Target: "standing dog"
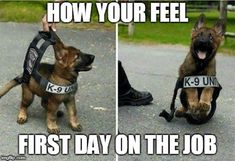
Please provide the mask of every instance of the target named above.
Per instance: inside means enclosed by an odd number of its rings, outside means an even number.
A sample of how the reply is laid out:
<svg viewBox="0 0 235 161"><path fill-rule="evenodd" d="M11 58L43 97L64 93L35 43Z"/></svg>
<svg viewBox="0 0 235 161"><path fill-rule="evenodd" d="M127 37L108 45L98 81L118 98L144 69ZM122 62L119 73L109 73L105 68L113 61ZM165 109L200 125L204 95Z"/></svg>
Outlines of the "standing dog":
<svg viewBox="0 0 235 161"><path fill-rule="evenodd" d="M192 38L191 43L190 50L183 63L179 69L179 79L182 80L186 76L203 75L212 76L216 76L216 63L215 56L222 39L225 32L225 24L223 20L218 20L214 27L210 28L205 26L205 15L201 14L194 27L192 33ZM186 88L182 89L180 96L182 107L177 110L175 114L176 117L183 117L186 112L188 111L200 121L208 119L208 110L209 112L214 90L214 87L206 87L200 90L197 88Z"/></svg>
<svg viewBox="0 0 235 161"><path fill-rule="evenodd" d="M56 115L58 108L61 103L64 103L68 112L70 125L73 131L81 131L82 127L78 120L76 116L77 111L76 110L75 97L76 91L66 94L55 94L49 93L42 89L32 76L29 83L23 83L22 86L22 99L18 116L17 121L20 125L26 122L28 117L27 114L27 109L33 101L35 95L42 97L41 104L47 111L47 128L49 133L59 133L59 129L56 123ZM95 56L81 52L80 50L75 48L71 46L65 46L61 40L56 36L56 44L53 46L56 60L54 65L44 63L40 64L38 70L41 75L52 83L64 86L69 85L77 81L78 73L81 71L88 71L92 68L91 64L93 63ZM11 89L16 86L20 84L17 80L22 79L21 75L16 78L12 80L4 86L2 90L0 90L0 98L4 95Z"/></svg>

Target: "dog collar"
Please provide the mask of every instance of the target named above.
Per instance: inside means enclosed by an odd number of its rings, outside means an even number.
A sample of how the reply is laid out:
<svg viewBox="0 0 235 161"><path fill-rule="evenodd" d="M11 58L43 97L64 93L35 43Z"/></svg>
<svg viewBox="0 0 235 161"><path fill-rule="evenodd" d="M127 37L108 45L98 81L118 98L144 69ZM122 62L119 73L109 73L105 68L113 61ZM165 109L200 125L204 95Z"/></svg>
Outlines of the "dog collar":
<svg viewBox="0 0 235 161"><path fill-rule="evenodd" d="M77 90L77 82L76 82L72 84L66 85L62 85L54 84L54 83L49 81L43 77L37 72L36 72L32 74L33 77L36 81L41 87L44 90L49 93L58 94L66 94L74 92Z"/></svg>
<svg viewBox="0 0 235 161"><path fill-rule="evenodd" d="M73 92L77 90L77 83L72 84L67 86L62 86L54 84L50 82L48 82L46 87L46 91L50 93L61 94L65 94Z"/></svg>
<svg viewBox="0 0 235 161"><path fill-rule="evenodd" d="M58 85L51 82L46 79L47 78L42 77L38 71L38 68L43 55L48 47L48 46L56 44L55 37L58 37L54 31L50 28L50 31L48 32L39 31L38 35L35 36L35 37L30 44L27 51L24 62L24 67L23 65L24 70L23 74L22 83L29 83L29 82L31 75L41 87L41 88L47 92L51 93L60 94L65 94L73 92L77 90L77 82L74 83L69 85Z"/></svg>

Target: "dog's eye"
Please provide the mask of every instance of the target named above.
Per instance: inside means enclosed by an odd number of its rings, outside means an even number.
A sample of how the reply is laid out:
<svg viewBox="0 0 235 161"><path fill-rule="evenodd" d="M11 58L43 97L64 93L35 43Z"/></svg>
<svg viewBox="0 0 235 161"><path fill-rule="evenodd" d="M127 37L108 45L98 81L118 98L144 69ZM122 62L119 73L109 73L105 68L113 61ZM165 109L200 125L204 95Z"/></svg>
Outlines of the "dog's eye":
<svg viewBox="0 0 235 161"><path fill-rule="evenodd" d="M79 58L79 56L77 54L74 58L74 62L78 60Z"/></svg>
<svg viewBox="0 0 235 161"><path fill-rule="evenodd" d="M203 32L199 32L196 36L198 38L202 36L203 36Z"/></svg>
<svg viewBox="0 0 235 161"><path fill-rule="evenodd" d="M213 41L213 37L210 33L209 38L212 42Z"/></svg>

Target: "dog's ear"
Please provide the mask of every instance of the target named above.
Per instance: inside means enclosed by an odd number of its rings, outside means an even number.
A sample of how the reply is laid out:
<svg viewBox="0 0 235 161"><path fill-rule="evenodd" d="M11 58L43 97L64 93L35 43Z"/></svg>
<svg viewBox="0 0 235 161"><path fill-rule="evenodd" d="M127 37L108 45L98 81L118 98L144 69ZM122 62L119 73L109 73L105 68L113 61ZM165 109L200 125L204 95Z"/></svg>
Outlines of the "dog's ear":
<svg viewBox="0 0 235 161"><path fill-rule="evenodd" d="M65 66L63 67L67 66L68 58L68 50L67 52L66 48L63 43L60 39L57 39L56 42L57 43L53 46L56 60L63 66Z"/></svg>
<svg viewBox="0 0 235 161"><path fill-rule="evenodd" d="M58 52L60 52L63 48L64 50L64 45L60 38L57 36L55 36L55 43L56 41L55 45L53 45L54 50L55 54Z"/></svg>
<svg viewBox="0 0 235 161"><path fill-rule="evenodd" d="M195 24L193 29L193 33L194 31L198 31L201 27L205 26L205 22L206 24L205 20L206 18L204 14L201 14Z"/></svg>
<svg viewBox="0 0 235 161"><path fill-rule="evenodd" d="M55 40L56 42L54 46L53 44L53 47L56 59L59 60L66 55L65 47L63 43L59 37L57 36L55 36Z"/></svg>
<svg viewBox="0 0 235 161"><path fill-rule="evenodd" d="M66 49L62 49L58 51L55 51L55 57L57 61L57 63L58 61L61 66L62 64L62 67L66 67L68 64L68 51Z"/></svg>
<svg viewBox="0 0 235 161"><path fill-rule="evenodd" d="M55 39L55 45L53 45L54 52L56 60L64 67L66 67L68 63L68 49L67 51L66 47L56 33L50 28L50 32Z"/></svg>
<svg viewBox="0 0 235 161"><path fill-rule="evenodd" d="M55 44L53 45L55 56L55 57L59 59L59 57L63 57L63 54L65 53L62 52L65 47L63 43L56 33L56 32L51 29L53 28L50 28L50 32L51 36L55 39Z"/></svg>
<svg viewBox="0 0 235 161"><path fill-rule="evenodd" d="M214 29L219 36L224 36L225 32L225 21L221 19L220 19L215 23L214 28Z"/></svg>

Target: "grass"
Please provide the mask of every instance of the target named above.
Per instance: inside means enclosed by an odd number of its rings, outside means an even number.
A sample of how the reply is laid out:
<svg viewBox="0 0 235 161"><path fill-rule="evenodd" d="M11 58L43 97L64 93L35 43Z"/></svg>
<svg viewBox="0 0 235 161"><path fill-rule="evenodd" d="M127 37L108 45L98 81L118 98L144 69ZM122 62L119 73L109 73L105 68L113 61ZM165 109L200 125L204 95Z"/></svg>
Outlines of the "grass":
<svg viewBox="0 0 235 161"><path fill-rule="evenodd" d="M190 36L192 28L197 19L200 14L201 13L189 13L186 15L190 18L188 23L158 23L160 22L154 23L147 22L145 23L135 23L135 32L133 36L129 37L128 34L127 27L120 25L119 26L119 37L121 40L138 43L171 44L178 44L187 45L187 47L190 43ZM235 39L233 38L227 38L223 45L221 45L220 50L220 51L225 52L231 54L235 54ZM215 11L213 12L205 12L207 24L209 26L213 26L213 25L217 20L219 16L219 12ZM233 13L229 13L228 11L227 27L227 31L231 32L235 32L235 14Z"/></svg>
<svg viewBox="0 0 235 161"><path fill-rule="evenodd" d="M45 9L46 3L41 1L33 2L0 2L0 21L7 22L11 21L12 22L31 22L29 23L35 22L39 22L42 18L45 13Z"/></svg>
<svg viewBox="0 0 235 161"><path fill-rule="evenodd" d="M126 41L133 42L141 43L174 44L178 44L189 45L190 41L190 33L193 26L196 20L200 13L187 13L190 21L189 23L152 23L148 22L144 23L135 23L135 33L132 37L128 37L127 32L127 27L119 26L119 38ZM39 23L46 12L46 0L42 1L29 1L25 2L15 1L0 1L0 21L7 22L18 22L35 23ZM95 8L93 4L92 19L92 23L77 23L65 24L61 23L63 27L77 28L80 29L97 29L114 30L115 26L114 24L108 22L104 23L97 23L98 16ZM221 46L220 51L226 52L230 53L235 54L235 39L227 38L223 46ZM219 16L219 11L214 11L212 12L205 12L207 19L208 25L211 26L215 23ZM228 12L228 16L227 31L231 32L235 32L235 14Z"/></svg>
<svg viewBox="0 0 235 161"><path fill-rule="evenodd" d="M0 1L0 21L5 22L16 22L33 23L37 23L41 22L42 17L45 15L46 11L46 5L47 1L43 0L45 1L29 1L25 2L15 1ZM92 12L91 23L71 23L68 25L61 23L63 27L77 28L82 29L105 29L114 30L116 26L108 22L102 23L98 23L98 14L96 10L95 5L93 5ZM84 0L79 0L82 1Z"/></svg>

